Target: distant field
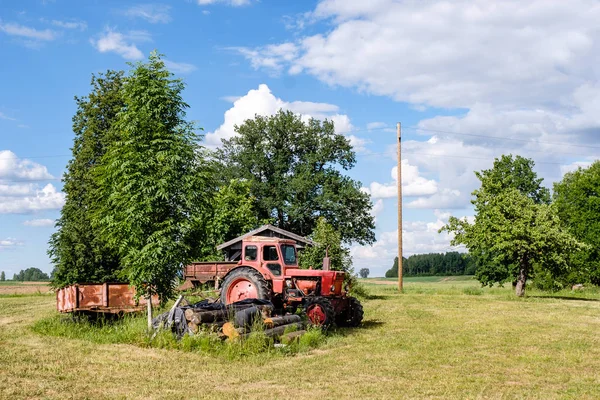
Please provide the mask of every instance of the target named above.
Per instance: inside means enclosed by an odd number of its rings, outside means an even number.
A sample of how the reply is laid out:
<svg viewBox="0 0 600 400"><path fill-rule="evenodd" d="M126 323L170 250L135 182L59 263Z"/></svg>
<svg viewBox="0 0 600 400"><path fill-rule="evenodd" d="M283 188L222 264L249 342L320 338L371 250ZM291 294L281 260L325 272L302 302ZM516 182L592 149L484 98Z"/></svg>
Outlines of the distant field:
<svg viewBox="0 0 600 400"><path fill-rule="evenodd" d="M9 281L2 281L0 284L0 296L5 295L13 295L36 294L43 294L48 293L50 289L49 282L31 282Z"/></svg>
<svg viewBox="0 0 600 400"><path fill-rule="evenodd" d="M399 294L395 285L382 285L363 280L370 294L364 302L365 318L362 328L334 331L324 344L308 353L295 356L266 354L230 361L203 353L153 349L121 344L99 344L87 340L48 336L31 330L36 321L56 314L53 296L0 297L0 398L15 399L35 398L152 399L261 399L265 398L330 399L599 399L600 394L600 291L596 288L576 292L544 293L531 290L525 299L514 298L511 288L481 288L477 280L428 277L406 279L405 293Z"/></svg>

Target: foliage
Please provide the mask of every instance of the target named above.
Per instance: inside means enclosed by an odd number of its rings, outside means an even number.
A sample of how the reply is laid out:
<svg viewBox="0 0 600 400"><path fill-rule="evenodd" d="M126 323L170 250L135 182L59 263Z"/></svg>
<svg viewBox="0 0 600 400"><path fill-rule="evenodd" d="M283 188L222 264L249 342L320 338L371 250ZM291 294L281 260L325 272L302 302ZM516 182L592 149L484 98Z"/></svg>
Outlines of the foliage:
<svg viewBox="0 0 600 400"><path fill-rule="evenodd" d="M192 245L197 237L202 237L204 226L197 223L198 216L205 215L210 194L206 189L211 187L202 147L198 146L194 123L185 121L185 110L189 107L180 96L185 86L179 79L173 79L157 52L152 52L147 63L137 62L123 86L124 109L118 115L113 128L118 134L117 140L109 144L94 177L105 199L94 217L94 225L101 230L102 238L110 247L118 249L122 269L119 275L138 288L138 293L150 292L157 293L164 301L173 294L175 276L183 264L198 256L199 248Z"/></svg>
<svg viewBox="0 0 600 400"><path fill-rule="evenodd" d="M580 168L576 171L565 174L562 181L554 184L554 203L557 208L559 217L571 233L579 240L586 243L589 247L571 257L569 261L573 268L572 272L562 277L561 282L565 286L578 283L589 282L600 285L600 161L596 161L586 169Z"/></svg>
<svg viewBox="0 0 600 400"><path fill-rule="evenodd" d="M21 270L18 274L14 274L13 281L42 281L49 280L49 276L45 273L39 269L32 267L33 268L28 268L24 270Z"/></svg>
<svg viewBox="0 0 600 400"><path fill-rule="evenodd" d="M475 272L475 263L470 255L457 252L448 252L446 253L438 253L418 254L412 255L407 258L403 258L403 276L430 276L473 275ZM398 277L398 262L396 256L392 268L387 271L385 276L390 278L393 277Z"/></svg>
<svg viewBox="0 0 600 400"><path fill-rule="evenodd" d="M370 272L369 268L361 268L359 272L359 276L362 278L367 278Z"/></svg>
<svg viewBox="0 0 600 400"><path fill-rule="evenodd" d="M534 174L523 174L533 179L531 186L520 181L519 188L511 187L517 180L504 177L502 170L513 171L506 167L507 157L503 156L501 160L495 160L494 169L475 174L481 181L481 188L474 191L475 219L473 224L466 219L450 218L448 223L440 231L454 232L453 245L463 244L468 248L470 253L476 255L479 262L476 277L484 285L491 285L509 280L516 282L516 292L518 296L524 295L526 280L534 276L535 269L547 270L554 275L558 275L567 268L567 256L582 247L576 239L563 229L554 206L545 203L545 197ZM530 165L534 163L524 163L518 156L515 165ZM526 188L535 188L534 192ZM495 171L497 167L501 172Z"/></svg>
<svg viewBox="0 0 600 400"><path fill-rule="evenodd" d="M6 280L5 273L3 270L0 274L0 281L4 281Z"/></svg>
<svg viewBox="0 0 600 400"><path fill-rule="evenodd" d="M233 179L228 182L224 182L216 189L210 202L211 206L202 217L196 220L199 230L204 224L206 232L204 236L199 236L190 240L196 240L197 244L190 244L200 248L199 260L217 260L223 257L222 253L216 251L216 246L250 231L267 222L258 220L254 206L255 201L250 192L250 186L248 182Z"/></svg>
<svg viewBox="0 0 600 400"><path fill-rule="evenodd" d="M72 120L75 136L72 151L72 155L63 178L66 200L56 225L58 229L50 238L48 252L55 267L53 273L53 286L60 287L79 282L102 282L115 280L119 262L119 258L115 250L107 247L105 242L100 239L98 230L91 225L92 215L99 207L104 198L98 195L98 188L93 178L94 171L107 148L117 138L110 134L118 114L124 106L122 95L123 80L123 71L108 71L104 74L92 75L91 92L87 97L76 97L77 111Z"/></svg>
<svg viewBox="0 0 600 400"><path fill-rule="evenodd" d="M319 218L324 217L340 234L344 243L356 242L364 244L374 243L374 220L370 212L372 205L369 195L360 191L360 183L349 178L341 172L351 169L357 160L348 139L334 131L334 122L311 119L305 123L299 116L289 111L285 112L280 110L276 115L268 117L258 116L234 128L238 135L223 141L223 148L218 151L218 157L222 162L222 171L226 176L246 180L250 185L251 194L255 199L258 220L272 220L276 226L307 237L316 229Z"/></svg>
<svg viewBox="0 0 600 400"><path fill-rule="evenodd" d="M352 259L348 249L343 245L340 233L331 225L322 217L318 219L316 228L310 237L317 245L305 248L299 258L299 263L302 268L322 269L323 258L327 255L330 257L331 267L332 270L345 271L351 274L353 273L352 266Z"/></svg>

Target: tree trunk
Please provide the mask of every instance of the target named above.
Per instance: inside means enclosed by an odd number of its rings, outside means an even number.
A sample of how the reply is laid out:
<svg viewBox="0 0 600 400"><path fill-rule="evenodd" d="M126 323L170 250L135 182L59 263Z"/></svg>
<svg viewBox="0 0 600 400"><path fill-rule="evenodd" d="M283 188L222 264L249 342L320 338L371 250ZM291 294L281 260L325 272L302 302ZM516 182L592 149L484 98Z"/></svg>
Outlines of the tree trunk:
<svg viewBox="0 0 600 400"><path fill-rule="evenodd" d="M527 277L527 272L526 267L522 266L521 266L518 277L517 279L515 288L515 292L518 297L523 297L525 294L525 288Z"/></svg>

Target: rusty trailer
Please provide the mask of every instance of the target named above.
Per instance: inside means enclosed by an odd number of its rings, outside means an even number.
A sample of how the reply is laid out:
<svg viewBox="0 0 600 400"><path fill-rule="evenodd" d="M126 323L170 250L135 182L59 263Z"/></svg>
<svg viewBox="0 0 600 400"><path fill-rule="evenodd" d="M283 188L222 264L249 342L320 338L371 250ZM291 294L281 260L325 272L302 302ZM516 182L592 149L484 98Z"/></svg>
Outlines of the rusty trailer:
<svg viewBox="0 0 600 400"><path fill-rule="evenodd" d="M60 289L56 292L57 302L57 310L62 313L79 312L112 313L126 313L142 311L147 307L147 299L143 296L136 300L135 297L136 292L134 288L125 283L105 283L103 284L75 284ZM152 298L152 305L159 305L159 298L155 294Z"/></svg>

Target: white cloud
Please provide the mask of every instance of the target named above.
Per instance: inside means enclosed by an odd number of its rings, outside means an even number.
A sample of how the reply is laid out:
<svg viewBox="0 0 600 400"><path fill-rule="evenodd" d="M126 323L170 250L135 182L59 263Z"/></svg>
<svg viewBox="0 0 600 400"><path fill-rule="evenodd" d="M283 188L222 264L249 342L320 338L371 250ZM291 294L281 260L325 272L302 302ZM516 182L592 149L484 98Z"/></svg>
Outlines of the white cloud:
<svg viewBox="0 0 600 400"><path fill-rule="evenodd" d="M264 68L277 73L281 72L284 67L285 66L293 61L298 55L298 47L292 43L288 42L285 43L270 45L253 49L245 47L231 47L227 49L238 52L250 61L252 67L257 69Z"/></svg>
<svg viewBox="0 0 600 400"><path fill-rule="evenodd" d="M108 28L96 39L91 39L91 43L96 49L102 53L109 52L117 53L125 59L130 60L138 60L144 58L143 54L133 42L140 41L149 41L149 35L143 31L133 31L126 35L125 35Z"/></svg>
<svg viewBox="0 0 600 400"><path fill-rule="evenodd" d="M223 124L213 132L209 132L205 138L206 145L212 148L220 146L222 139L229 139L235 135L234 126L242 124L245 120L254 118L256 114L266 116L274 115L280 109L288 110L300 114L301 118L305 121L312 117L316 119L328 119L334 122L335 129L337 133L345 134L357 151L361 151L368 142L363 139L347 134L355 130L348 116L338 113L339 108L334 104L299 101L287 102L274 96L267 85L262 84L256 89L252 89L245 95L238 98L226 98L234 101L233 106L225 112Z"/></svg>
<svg viewBox="0 0 600 400"><path fill-rule="evenodd" d="M169 23L172 19L169 13L171 7L169 5L161 4L140 4L128 8L123 10L123 14L130 17L137 18L141 18L146 20L151 23Z"/></svg>
<svg viewBox="0 0 600 400"><path fill-rule="evenodd" d="M54 177L49 173L46 167L26 159L22 160L17 158L16 154L8 150L0 150L0 183L6 179L35 180L50 179Z"/></svg>
<svg viewBox="0 0 600 400"><path fill-rule="evenodd" d="M41 189L38 189L32 185L26 194L19 196L15 196L14 193L10 195L4 195L0 194L0 214L25 214L45 210L58 210L63 206L65 199L64 194L59 191L51 184L48 184Z"/></svg>
<svg viewBox="0 0 600 400"><path fill-rule="evenodd" d="M51 184L47 184L42 187L38 184L33 182L54 179L45 166L39 164L26 159L20 159L12 152L8 150L0 151L0 214L12 213L17 214L24 214L42 210L47 210L60 209L64 203L64 194L60 192Z"/></svg>
<svg viewBox="0 0 600 400"><path fill-rule="evenodd" d="M185 74L190 73L196 70L197 68L195 65L187 63L180 63L172 61L165 59L164 62L166 67L172 72L176 73Z"/></svg>
<svg viewBox="0 0 600 400"><path fill-rule="evenodd" d="M18 246L22 246L23 242L17 240L9 237L10 238L0 239L0 251L4 250L13 249Z"/></svg>
<svg viewBox="0 0 600 400"><path fill-rule="evenodd" d="M427 179L420 175L418 167L409 164L408 160L402 160L402 185L403 197L428 196L436 193L438 189L436 181ZM390 183L382 184L378 182L372 182L368 188L361 189L370 194L373 199L381 199L397 197L397 167L393 167L390 174L394 182Z"/></svg>
<svg viewBox="0 0 600 400"><path fill-rule="evenodd" d="M27 226L38 227L47 227L54 226L55 222L55 220L51 219L34 219L32 220L28 220L23 222L23 224Z"/></svg>
<svg viewBox="0 0 600 400"><path fill-rule="evenodd" d="M236 7L248 5L252 3L252 0L197 0L197 3L202 6L205 5L217 4L218 3L224 4Z"/></svg>
<svg viewBox="0 0 600 400"><path fill-rule="evenodd" d="M40 30L15 23L2 23L0 20L0 31L4 32L9 35L14 36L30 39L38 41L52 41L58 37L58 33L50 29Z"/></svg>
<svg viewBox="0 0 600 400"><path fill-rule="evenodd" d="M81 31L85 31L87 28L87 23L84 21L70 20L72 21L51 20L50 23L55 26L66 29L76 29Z"/></svg>
<svg viewBox="0 0 600 400"><path fill-rule="evenodd" d="M357 0L323 0L312 14L313 19L331 19L334 27L325 33L304 37L293 43L286 43L287 53L276 55L278 69L287 64L294 73L304 71L329 84L356 87L366 91L419 105L450 107L464 107L493 98L496 103L515 105L546 105L549 99L562 100L565 93L580 85L581 78L594 79L598 56L597 45L600 33L596 28L600 10L592 0L542 0L493 2L460 0L448 3L440 0L423 2L402 2L391 0L365 1ZM243 54L258 68L270 68L272 64L259 61L270 58L269 47L258 47Z"/></svg>

